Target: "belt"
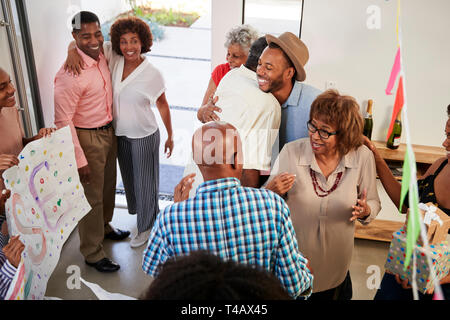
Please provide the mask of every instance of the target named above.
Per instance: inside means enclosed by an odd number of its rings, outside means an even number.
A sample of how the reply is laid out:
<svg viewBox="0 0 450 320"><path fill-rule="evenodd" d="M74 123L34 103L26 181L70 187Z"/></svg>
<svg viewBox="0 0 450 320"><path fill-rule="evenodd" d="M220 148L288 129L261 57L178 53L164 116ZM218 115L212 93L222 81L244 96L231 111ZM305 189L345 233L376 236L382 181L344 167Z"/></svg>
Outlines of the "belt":
<svg viewBox="0 0 450 320"><path fill-rule="evenodd" d="M101 127L95 128L85 128L75 127L76 129L87 130L104 130L110 128L112 126L112 122L109 123Z"/></svg>

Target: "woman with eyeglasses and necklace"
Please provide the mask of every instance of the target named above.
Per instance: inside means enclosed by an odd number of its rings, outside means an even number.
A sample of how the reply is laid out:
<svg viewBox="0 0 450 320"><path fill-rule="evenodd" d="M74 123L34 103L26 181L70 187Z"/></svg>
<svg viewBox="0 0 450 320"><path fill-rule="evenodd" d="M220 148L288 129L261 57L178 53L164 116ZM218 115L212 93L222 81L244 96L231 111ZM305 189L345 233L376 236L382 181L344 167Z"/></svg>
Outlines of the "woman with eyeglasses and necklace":
<svg viewBox="0 0 450 320"><path fill-rule="evenodd" d="M289 207L300 250L309 261L314 277L313 293L309 299L316 300L349 300L352 296L352 287L349 270L354 244L355 220L365 225L375 218L381 209L381 205L376 186L376 168L373 154L363 143L363 121L358 104L353 97L340 95L336 90L328 90L317 97L311 106L310 118L308 122L309 138L300 139L285 145L276 160L266 188L284 197Z"/></svg>

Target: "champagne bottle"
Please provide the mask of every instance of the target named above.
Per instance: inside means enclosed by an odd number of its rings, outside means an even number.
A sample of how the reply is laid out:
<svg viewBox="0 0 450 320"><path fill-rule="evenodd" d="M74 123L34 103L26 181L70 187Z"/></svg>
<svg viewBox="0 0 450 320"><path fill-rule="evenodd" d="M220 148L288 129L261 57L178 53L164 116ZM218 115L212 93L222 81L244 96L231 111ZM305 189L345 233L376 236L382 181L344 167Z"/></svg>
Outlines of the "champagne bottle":
<svg viewBox="0 0 450 320"><path fill-rule="evenodd" d="M373 100L369 99L371 100L368 100L368 103L366 115L364 121L364 129L363 134L369 138L370 141L371 139L371 138L373 126L372 112Z"/></svg>
<svg viewBox="0 0 450 320"><path fill-rule="evenodd" d="M391 149L396 149L399 147L400 143L400 139L402 130L401 115L401 111L399 111L396 119L394 125L392 132L387 142L387 147Z"/></svg>

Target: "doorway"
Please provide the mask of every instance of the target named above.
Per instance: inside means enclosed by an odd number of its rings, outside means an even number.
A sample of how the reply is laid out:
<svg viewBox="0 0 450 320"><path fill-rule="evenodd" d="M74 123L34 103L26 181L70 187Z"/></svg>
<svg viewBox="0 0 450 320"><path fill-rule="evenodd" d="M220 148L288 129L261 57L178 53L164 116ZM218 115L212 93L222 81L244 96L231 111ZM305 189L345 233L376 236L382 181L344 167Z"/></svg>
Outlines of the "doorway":
<svg viewBox="0 0 450 320"><path fill-rule="evenodd" d="M8 72L17 90L16 92L18 104L18 108L21 118L25 134L28 137L35 135L40 127L44 127L39 95L39 89L37 86L36 75L31 43L29 35L29 30L26 12L25 3L21 1L1 0L0 17L0 45L1 49L0 62L0 66Z"/></svg>

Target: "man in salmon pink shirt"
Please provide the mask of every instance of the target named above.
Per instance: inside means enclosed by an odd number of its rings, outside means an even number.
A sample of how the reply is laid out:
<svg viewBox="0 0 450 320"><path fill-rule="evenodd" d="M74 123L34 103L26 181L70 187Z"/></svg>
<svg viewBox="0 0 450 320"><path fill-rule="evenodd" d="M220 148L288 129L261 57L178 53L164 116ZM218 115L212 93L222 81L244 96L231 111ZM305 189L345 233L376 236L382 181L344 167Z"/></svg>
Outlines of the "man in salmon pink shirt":
<svg viewBox="0 0 450 320"><path fill-rule="evenodd" d="M75 77L65 72L63 66L57 73L54 84L55 125L59 128L69 125L71 129L80 180L83 185L86 197L92 209L78 224L80 239L80 250L84 257L87 264L94 267L101 272L113 272L121 268L118 264L107 258L102 245L104 238L115 240L121 240L129 236L129 232L113 228L110 224L115 205L116 165L117 144L112 123L112 92L111 77L107 62L102 52L103 38L98 17L90 12L83 11L76 14L72 21L73 30L72 34L77 46L78 51L84 62L84 68L79 76Z"/></svg>

